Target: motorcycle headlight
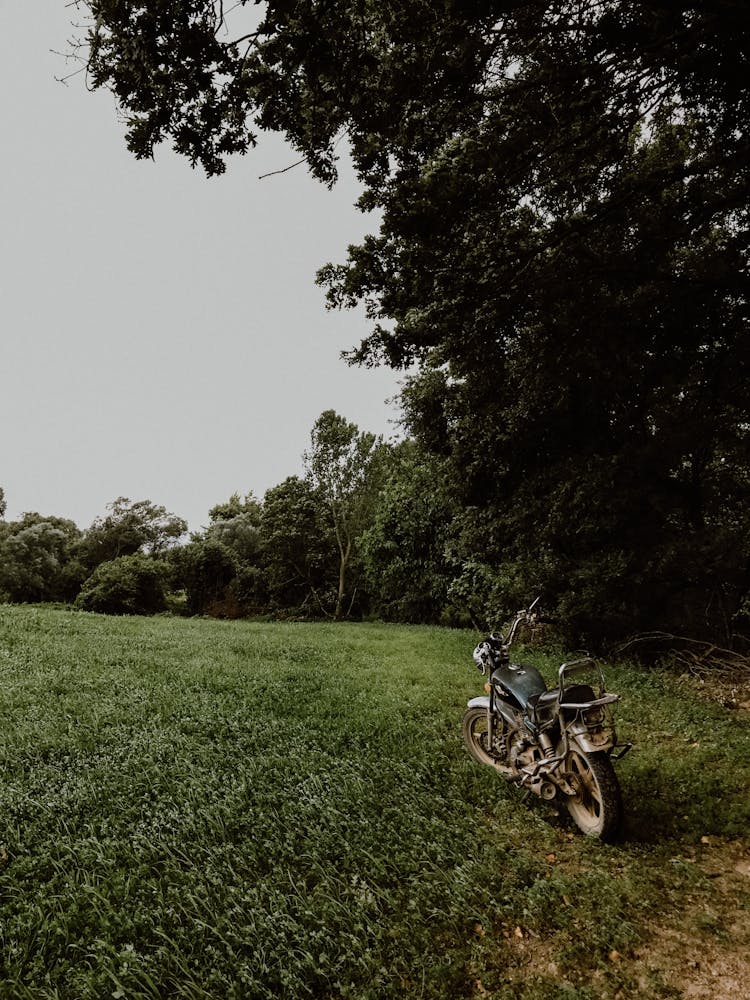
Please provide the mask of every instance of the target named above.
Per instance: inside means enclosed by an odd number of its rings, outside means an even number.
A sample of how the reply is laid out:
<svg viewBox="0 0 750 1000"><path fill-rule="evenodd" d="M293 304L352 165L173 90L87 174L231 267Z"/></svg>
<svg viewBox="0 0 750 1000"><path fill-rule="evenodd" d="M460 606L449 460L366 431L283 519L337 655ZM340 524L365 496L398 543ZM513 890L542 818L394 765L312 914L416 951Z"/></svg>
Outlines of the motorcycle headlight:
<svg viewBox="0 0 750 1000"><path fill-rule="evenodd" d="M483 675L487 672L488 667L491 660L491 651L489 645L485 642L481 642L475 649L473 653L473 658L476 665L481 671Z"/></svg>

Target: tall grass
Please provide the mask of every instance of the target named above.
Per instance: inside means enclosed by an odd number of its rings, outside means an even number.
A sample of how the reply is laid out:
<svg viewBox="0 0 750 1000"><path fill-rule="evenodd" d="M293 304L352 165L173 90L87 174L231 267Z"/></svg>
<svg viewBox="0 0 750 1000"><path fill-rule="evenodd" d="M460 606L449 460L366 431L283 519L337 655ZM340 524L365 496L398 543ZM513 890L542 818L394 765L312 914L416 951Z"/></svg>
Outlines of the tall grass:
<svg viewBox="0 0 750 1000"><path fill-rule="evenodd" d="M564 817L538 802L521 803L517 793L470 759L461 746L460 721L466 699L481 689L469 656L476 637L467 632L379 625L272 624L171 619L114 619L61 610L0 607L0 997L25 998L317 998L602 997L637 989L608 959L613 949L626 953L641 937L656 902L667 916L712 887L681 855L703 836L742 837L748 825L748 726L725 710L699 703L662 676L622 666L610 674L612 686L624 694L620 728L638 747L619 765L630 826L622 844L606 848L578 836ZM650 997L671 995L658 978L648 985ZM552 677L555 661L537 656L539 667Z"/></svg>

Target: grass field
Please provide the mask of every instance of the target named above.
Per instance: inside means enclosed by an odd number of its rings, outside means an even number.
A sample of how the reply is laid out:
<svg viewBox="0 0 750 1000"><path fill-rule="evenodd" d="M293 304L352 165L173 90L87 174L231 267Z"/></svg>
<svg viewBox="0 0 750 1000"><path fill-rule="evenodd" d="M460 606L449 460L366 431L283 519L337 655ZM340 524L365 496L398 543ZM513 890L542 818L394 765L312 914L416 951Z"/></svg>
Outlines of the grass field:
<svg viewBox="0 0 750 1000"><path fill-rule="evenodd" d="M609 685L623 694L619 730L637 746L618 766L629 824L622 842L608 848L584 839L549 806L521 797L462 750L459 724L467 698L482 691L470 654L476 637L468 632L371 624L289 624L102 617L55 609L2 606L0 615L0 998L358 998L512 998L564 1000L680 997L689 983L724 997L716 977L748 974L750 767L748 716L700 700L692 689L662 674L625 666L608 668ZM533 660L551 678L556 661L537 653Z"/></svg>

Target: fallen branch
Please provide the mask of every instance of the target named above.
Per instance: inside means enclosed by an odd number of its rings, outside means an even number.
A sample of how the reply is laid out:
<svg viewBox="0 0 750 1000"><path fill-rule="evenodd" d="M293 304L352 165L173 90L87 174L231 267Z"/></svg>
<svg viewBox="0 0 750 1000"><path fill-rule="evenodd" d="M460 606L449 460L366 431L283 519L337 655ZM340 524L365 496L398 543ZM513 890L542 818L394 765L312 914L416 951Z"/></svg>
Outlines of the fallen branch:
<svg viewBox="0 0 750 1000"><path fill-rule="evenodd" d="M693 675L699 677L719 674L737 678L741 677L750 679L750 656L737 651L724 648L712 643L664 632L655 631L634 636L618 648L619 653L638 648L642 651L646 649L662 648L674 663L683 666Z"/></svg>

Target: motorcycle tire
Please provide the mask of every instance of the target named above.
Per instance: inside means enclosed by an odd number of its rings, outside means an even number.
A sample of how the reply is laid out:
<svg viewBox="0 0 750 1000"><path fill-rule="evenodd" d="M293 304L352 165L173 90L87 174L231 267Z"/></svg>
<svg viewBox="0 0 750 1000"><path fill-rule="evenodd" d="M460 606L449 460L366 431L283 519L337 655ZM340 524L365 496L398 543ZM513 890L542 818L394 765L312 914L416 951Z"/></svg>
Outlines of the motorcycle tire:
<svg viewBox="0 0 750 1000"><path fill-rule="evenodd" d="M470 708L464 713L462 725L462 733L465 744L469 752L479 763L492 766L496 763L496 758L490 753L487 740L488 735L487 716L487 710L483 708Z"/></svg>
<svg viewBox="0 0 750 1000"><path fill-rule="evenodd" d="M620 786L608 755L603 752L586 753L579 749L569 750L565 764L568 780L578 789L578 794L566 802L568 811L574 822L585 835L607 842L615 838L620 829L622 820L622 807Z"/></svg>

